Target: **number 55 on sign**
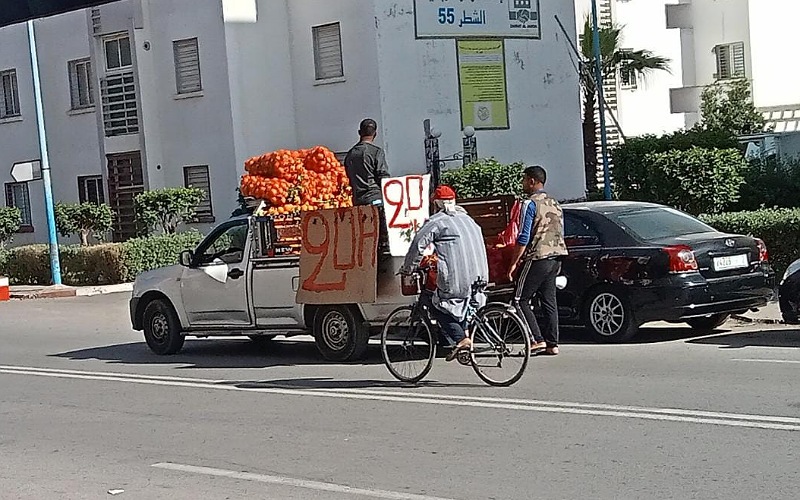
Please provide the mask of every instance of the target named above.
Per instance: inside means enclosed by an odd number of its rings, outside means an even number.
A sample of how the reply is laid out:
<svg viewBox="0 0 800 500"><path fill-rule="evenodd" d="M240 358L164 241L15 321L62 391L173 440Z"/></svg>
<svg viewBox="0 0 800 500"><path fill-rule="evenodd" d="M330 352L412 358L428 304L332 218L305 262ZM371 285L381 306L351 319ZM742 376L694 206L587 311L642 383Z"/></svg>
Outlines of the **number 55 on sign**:
<svg viewBox="0 0 800 500"><path fill-rule="evenodd" d="M418 229L430 217L430 175L411 175L403 177L391 178L382 180L382 190L391 256L405 256L408 251L411 240Z"/></svg>

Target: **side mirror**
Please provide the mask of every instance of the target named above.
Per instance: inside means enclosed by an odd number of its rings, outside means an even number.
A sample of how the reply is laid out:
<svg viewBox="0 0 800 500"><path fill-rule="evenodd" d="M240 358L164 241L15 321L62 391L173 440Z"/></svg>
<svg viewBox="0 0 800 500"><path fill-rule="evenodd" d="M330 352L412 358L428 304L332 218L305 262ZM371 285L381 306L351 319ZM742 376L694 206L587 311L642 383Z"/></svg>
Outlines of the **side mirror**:
<svg viewBox="0 0 800 500"><path fill-rule="evenodd" d="M190 267L193 259L193 254L191 250L185 250L180 253L179 260L180 265L186 267Z"/></svg>

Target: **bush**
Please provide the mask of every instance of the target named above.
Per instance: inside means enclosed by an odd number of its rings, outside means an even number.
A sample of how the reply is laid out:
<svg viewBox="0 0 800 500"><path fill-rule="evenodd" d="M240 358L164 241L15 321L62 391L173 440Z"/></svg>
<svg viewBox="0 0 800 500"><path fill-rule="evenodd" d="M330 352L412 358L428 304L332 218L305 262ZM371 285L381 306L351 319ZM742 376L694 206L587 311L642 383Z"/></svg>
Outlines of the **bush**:
<svg viewBox="0 0 800 500"><path fill-rule="evenodd" d="M204 199L205 195L201 189L195 188L165 188L152 191L147 191L136 196L135 205L137 220L144 225L151 231L158 227L166 234L175 234L178 224L192 221L195 216L195 210L198 204Z"/></svg>
<svg viewBox="0 0 800 500"><path fill-rule="evenodd" d="M113 221L113 214L110 206L91 203L67 204L58 203L55 207L55 214L57 227L60 234L65 237L69 237L74 234L79 234L82 246L89 246L89 236L93 235L97 240L103 240L106 233L111 230Z"/></svg>
<svg viewBox="0 0 800 500"><path fill-rule="evenodd" d="M7 269L9 255L9 251L2 248L0 248L0 276L8 276Z"/></svg>
<svg viewBox="0 0 800 500"><path fill-rule="evenodd" d="M694 214L707 213L719 213L738 200L740 188L744 181L743 172L747 166L746 162L740 151L733 149L708 149L696 147L685 150L675 150L650 152L642 155L623 153L615 156L614 178L616 194L620 199L642 201L666 204Z"/></svg>
<svg viewBox="0 0 800 500"><path fill-rule="evenodd" d="M740 199L730 210L735 211L757 210L763 208L774 208L778 207L791 208L800 208L800 159L791 159L782 161L775 158L751 160L744 171L745 184L740 188Z"/></svg>
<svg viewBox="0 0 800 500"><path fill-rule="evenodd" d="M772 264L780 277L792 262L800 258L800 209L785 209L764 209L755 211L727 213L715 215L704 215L700 218L708 224L721 231L730 233L751 235L762 239L767 246Z"/></svg>
<svg viewBox="0 0 800 500"><path fill-rule="evenodd" d="M0 207L0 249L4 248L5 243L11 242L14 234L19 230L22 221L21 217L21 213L19 209L14 207Z"/></svg>
<svg viewBox="0 0 800 500"><path fill-rule="evenodd" d="M184 250L194 248L202 239L203 235L195 230L177 234L167 234L143 238L132 239L123 244L121 259L125 267L125 281L132 281L139 273L178 263L179 254Z"/></svg>
<svg viewBox="0 0 800 500"><path fill-rule="evenodd" d="M191 231L185 233L134 239L124 243L114 243L91 246L69 245L60 246L59 251L63 283L76 286L113 284L133 281L137 275L143 272L177 263L180 252L186 249L194 248L203 237L199 232ZM22 284L43 285L51 283L51 278L48 245L29 245L12 249L4 254L7 258L4 266L0 252L0 275L5 271L14 284Z"/></svg>
<svg viewBox="0 0 800 500"><path fill-rule="evenodd" d="M490 159L480 159L460 169L449 170L442 173L441 182L454 188L459 198L475 198L504 195L522 195L521 175L525 165L521 162L505 165L501 164L491 157Z"/></svg>

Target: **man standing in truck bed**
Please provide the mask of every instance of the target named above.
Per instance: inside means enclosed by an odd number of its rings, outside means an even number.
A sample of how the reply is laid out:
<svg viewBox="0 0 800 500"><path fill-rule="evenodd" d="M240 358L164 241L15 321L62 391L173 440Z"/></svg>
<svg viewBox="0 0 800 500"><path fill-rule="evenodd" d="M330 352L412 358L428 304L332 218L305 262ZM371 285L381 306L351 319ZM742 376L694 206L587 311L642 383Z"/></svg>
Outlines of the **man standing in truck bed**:
<svg viewBox="0 0 800 500"><path fill-rule="evenodd" d="M360 141L349 150L344 162L346 171L353 193L353 205L375 205L379 209L381 221L380 248L381 252L388 249L388 235L382 197L382 179L389 177L384 151L373 143L377 133L377 123L372 119L366 118L360 124L359 131Z"/></svg>

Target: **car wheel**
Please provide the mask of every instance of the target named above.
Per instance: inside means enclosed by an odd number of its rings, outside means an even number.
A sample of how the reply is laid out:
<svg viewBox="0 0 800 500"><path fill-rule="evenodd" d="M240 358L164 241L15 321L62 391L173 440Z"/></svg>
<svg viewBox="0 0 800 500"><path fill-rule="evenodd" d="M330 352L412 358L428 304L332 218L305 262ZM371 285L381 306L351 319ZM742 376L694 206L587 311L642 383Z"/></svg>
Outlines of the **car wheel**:
<svg viewBox="0 0 800 500"><path fill-rule="evenodd" d="M358 319L351 308L344 306L320 307L315 316L313 331L317 347L322 355L326 360L340 362L360 359L365 355L369 340L369 331Z"/></svg>
<svg viewBox="0 0 800 500"><path fill-rule="evenodd" d="M708 316L688 319L686 322L691 328L701 331L712 331L727 322L730 317L730 314L715 314Z"/></svg>
<svg viewBox="0 0 800 500"><path fill-rule="evenodd" d="M180 351L183 346L185 338L181 330L180 322L171 305L165 300L158 299L151 302L145 308L143 317L144 337L148 347L157 355L172 355Z"/></svg>
<svg viewBox="0 0 800 500"><path fill-rule="evenodd" d="M603 287L591 291L584 303L584 323L588 330L597 341L607 343L617 343L629 340L638 332L639 325L636 321L628 299L623 293L616 289Z"/></svg>

